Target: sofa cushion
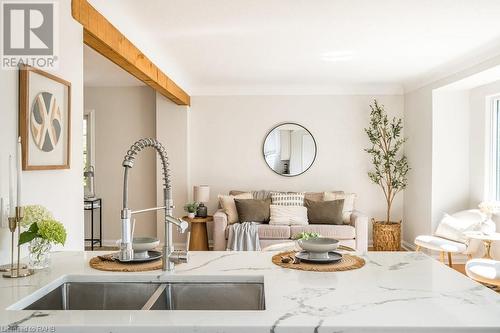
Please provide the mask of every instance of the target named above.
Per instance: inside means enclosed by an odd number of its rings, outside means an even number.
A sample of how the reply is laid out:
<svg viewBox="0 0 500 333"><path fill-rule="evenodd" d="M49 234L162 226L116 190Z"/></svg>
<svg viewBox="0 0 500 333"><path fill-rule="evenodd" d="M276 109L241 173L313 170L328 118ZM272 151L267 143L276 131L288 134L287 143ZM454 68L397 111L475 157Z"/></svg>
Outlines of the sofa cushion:
<svg viewBox="0 0 500 333"><path fill-rule="evenodd" d="M305 205L307 208L308 220L317 224L330 224L341 225L343 224L342 211L344 201L343 199L330 201L313 201L306 199L305 201Z"/></svg>
<svg viewBox="0 0 500 333"><path fill-rule="evenodd" d="M281 239L285 240L286 239L290 239L290 226L276 225L262 224L258 224L258 234L260 239L276 239L280 240ZM229 228L226 228L225 236L227 240L229 233Z"/></svg>
<svg viewBox="0 0 500 333"><path fill-rule="evenodd" d="M355 201L357 197L355 193L345 193L341 191L336 191L334 192L324 192L324 201L331 201L335 200L344 199L343 214L343 219L344 223L349 223L350 221L350 216L354 210L355 208Z"/></svg>
<svg viewBox="0 0 500 333"><path fill-rule="evenodd" d="M240 193L242 194L234 195L219 195L218 197L220 205L224 212L227 214L228 218L228 223L230 224L238 222L238 215L235 202L234 199L251 199L253 198L251 193Z"/></svg>
<svg viewBox="0 0 500 333"><path fill-rule="evenodd" d="M288 206L304 206L304 193L302 192L271 192L271 196L272 202L273 205Z"/></svg>
<svg viewBox="0 0 500 333"><path fill-rule="evenodd" d="M303 206L290 206L270 205L270 219L269 224L274 225L307 225L308 221L307 208Z"/></svg>
<svg viewBox="0 0 500 333"><path fill-rule="evenodd" d="M316 224L310 224L306 226L290 226L291 238L293 239L299 234L303 232L315 232L320 234L321 236L334 238L339 240L346 239L355 239L355 228L350 225L338 225Z"/></svg>
<svg viewBox="0 0 500 333"><path fill-rule="evenodd" d="M234 199L237 210L238 215L238 219L240 223L247 222L268 222L270 215L270 209L271 199L264 200L252 199L240 199L236 198Z"/></svg>

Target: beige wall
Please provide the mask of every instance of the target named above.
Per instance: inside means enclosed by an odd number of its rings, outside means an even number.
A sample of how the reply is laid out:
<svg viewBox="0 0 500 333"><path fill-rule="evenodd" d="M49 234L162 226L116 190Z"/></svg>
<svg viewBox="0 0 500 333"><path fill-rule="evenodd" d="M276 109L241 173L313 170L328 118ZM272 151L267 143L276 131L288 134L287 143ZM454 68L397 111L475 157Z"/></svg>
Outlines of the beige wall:
<svg viewBox="0 0 500 333"><path fill-rule="evenodd" d="M103 199L103 240L108 242L121 238L120 211L122 207L123 169L121 164L128 148L139 139L147 137L155 137L155 93L150 87L86 87L84 92L85 102L84 106L86 110L94 110L96 127L95 132L95 142L96 194ZM156 157L153 150L149 149L140 153L129 176L129 206L133 209L147 208L155 206L156 198ZM135 236L156 236L156 213L144 213L136 216ZM85 230L89 229L88 215Z"/></svg>
<svg viewBox="0 0 500 333"><path fill-rule="evenodd" d="M357 208L371 217L383 219L385 212L385 203L383 194L380 188L370 182L367 173L371 166L369 155L363 150L370 145L363 128L368 125L370 112L369 105L375 97L385 106L390 115L402 117L404 104L403 96L349 96L194 96L192 100L190 119L190 176L192 185L208 184L211 188L210 214L217 208L217 193L226 193L232 189L257 189L303 191L341 190L358 193ZM311 168L302 175L290 178L277 175L265 164L262 151L262 146L266 133L277 124L284 122L296 122L306 127L313 135L317 143L317 158ZM402 202L402 193L394 204L393 219L402 219Z"/></svg>
<svg viewBox="0 0 500 333"><path fill-rule="evenodd" d="M189 183L188 139L189 127L189 107L176 105L159 93L156 93L156 124L157 138L166 148L170 164L169 167L171 176L173 195L173 199L175 207L174 212L174 216L181 217L185 214L183 210L184 204L188 201ZM158 205L163 205L163 182L161 165L158 160L157 165L157 201ZM163 213L159 213L157 227L158 237L163 240L164 230ZM174 238L176 242L184 242L185 238L178 235L175 228L173 228Z"/></svg>

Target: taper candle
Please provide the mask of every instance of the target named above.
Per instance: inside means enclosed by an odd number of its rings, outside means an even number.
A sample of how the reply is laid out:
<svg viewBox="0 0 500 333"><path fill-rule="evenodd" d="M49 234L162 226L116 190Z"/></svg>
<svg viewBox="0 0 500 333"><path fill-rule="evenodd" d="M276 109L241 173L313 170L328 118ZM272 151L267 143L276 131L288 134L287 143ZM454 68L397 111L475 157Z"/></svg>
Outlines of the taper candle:
<svg viewBox="0 0 500 333"><path fill-rule="evenodd" d="M14 195L13 188L13 166L12 155L9 155L9 175L8 173L9 179L8 178L9 186L9 216L12 217L15 215Z"/></svg>
<svg viewBox="0 0 500 333"><path fill-rule="evenodd" d="M17 151L17 205L18 207L22 207L22 154L21 137L18 138Z"/></svg>

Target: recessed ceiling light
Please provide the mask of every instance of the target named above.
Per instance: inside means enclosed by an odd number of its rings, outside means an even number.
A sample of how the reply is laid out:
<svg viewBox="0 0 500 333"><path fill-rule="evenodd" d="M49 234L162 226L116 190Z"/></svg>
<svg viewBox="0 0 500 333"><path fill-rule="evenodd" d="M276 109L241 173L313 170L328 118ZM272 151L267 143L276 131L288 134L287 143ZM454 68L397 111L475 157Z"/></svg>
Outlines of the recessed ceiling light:
<svg viewBox="0 0 500 333"><path fill-rule="evenodd" d="M355 54L351 51L333 51L329 52L326 52L321 55L321 57L323 61L336 62L349 61L353 59L354 55Z"/></svg>

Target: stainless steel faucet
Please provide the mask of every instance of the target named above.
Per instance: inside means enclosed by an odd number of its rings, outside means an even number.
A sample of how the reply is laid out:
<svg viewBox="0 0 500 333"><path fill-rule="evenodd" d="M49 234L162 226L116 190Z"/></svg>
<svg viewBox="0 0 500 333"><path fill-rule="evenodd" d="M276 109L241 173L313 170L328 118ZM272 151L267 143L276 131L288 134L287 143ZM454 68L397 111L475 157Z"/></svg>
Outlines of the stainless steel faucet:
<svg viewBox="0 0 500 333"><path fill-rule="evenodd" d="M187 262L188 258L188 248L184 251L174 251L172 235L172 224L177 226L180 232L184 233L189 225L186 221L172 217L172 211L174 207L172 197L172 190L168 166L169 166L168 158L164 147L158 140L151 138L145 138L134 143L127 152L122 163L124 170L123 197L123 208L121 212L122 238L120 246L119 257L120 261L131 261L134 257L132 246L131 216L135 214L164 209L165 232L164 243L162 254L162 270L167 271L173 271L175 263ZM148 147L154 148L159 155L161 160L163 177L163 191L164 197L163 206L133 211L128 208L128 171L133 167L137 153Z"/></svg>

